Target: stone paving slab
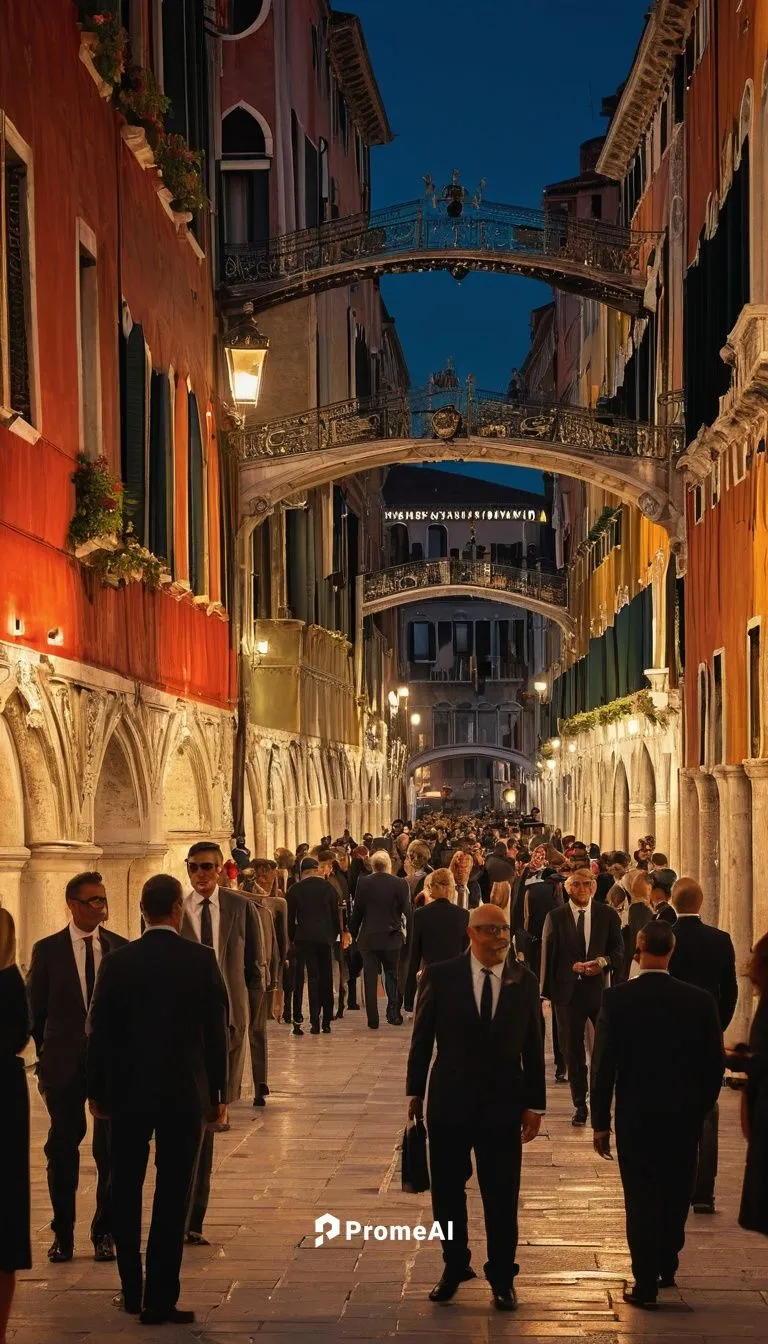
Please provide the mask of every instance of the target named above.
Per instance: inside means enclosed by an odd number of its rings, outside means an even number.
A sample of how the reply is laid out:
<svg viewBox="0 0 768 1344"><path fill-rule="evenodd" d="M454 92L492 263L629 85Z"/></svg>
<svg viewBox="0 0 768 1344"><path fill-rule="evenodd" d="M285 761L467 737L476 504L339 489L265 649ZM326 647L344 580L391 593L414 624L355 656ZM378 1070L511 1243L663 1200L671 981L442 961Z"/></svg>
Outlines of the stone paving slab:
<svg viewBox="0 0 768 1344"><path fill-rule="evenodd" d="M404 1195L399 1186L398 1146L404 1122L403 1083L408 1027L368 1033L362 1013L334 1024L332 1036L294 1038L288 1028L271 1024L271 1092L266 1109L254 1111L248 1096L231 1109L231 1132L216 1137L212 1199L205 1230L213 1246L187 1250L182 1271L182 1305L197 1311L196 1325L148 1330L116 1310L111 1300L119 1286L114 1265L94 1264L87 1235L93 1204L95 1169L88 1147L83 1146L76 1257L69 1265L50 1266L45 1255L52 1234L42 1151L48 1117L33 1086L33 1270L20 1276L12 1328L12 1344L130 1344L131 1339L176 1344L319 1344L335 1341L408 1344L483 1344L516 1339L556 1344L727 1344L727 1340L768 1340L768 1245L735 1225L744 1160L736 1095L725 1090L721 1106L721 1172L715 1218L692 1217L676 1290L664 1295L665 1308L654 1314L637 1313L620 1298L629 1267L617 1166L595 1158L590 1132L572 1130L568 1089L552 1085L542 1135L525 1150L520 1225L519 1311L513 1316L492 1312L484 1279L463 1286L453 1303L435 1307L425 1296L441 1272L439 1243L367 1241L363 1235L314 1247L314 1218L326 1211L367 1224L432 1223L429 1197ZM473 1182L469 1202L475 1265L484 1260L481 1201ZM148 1181L144 1210L148 1221L151 1190Z"/></svg>

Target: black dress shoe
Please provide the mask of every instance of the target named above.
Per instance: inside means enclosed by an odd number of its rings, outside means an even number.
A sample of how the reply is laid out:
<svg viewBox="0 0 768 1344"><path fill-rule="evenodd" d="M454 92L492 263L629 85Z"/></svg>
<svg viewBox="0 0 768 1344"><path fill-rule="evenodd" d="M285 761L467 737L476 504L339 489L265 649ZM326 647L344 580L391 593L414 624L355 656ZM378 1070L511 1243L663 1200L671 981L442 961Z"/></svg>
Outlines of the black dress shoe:
<svg viewBox="0 0 768 1344"><path fill-rule="evenodd" d="M340 1008L334 1016L336 1021L337 1020L343 1019L344 1015L344 1009Z"/></svg>
<svg viewBox="0 0 768 1344"><path fill-rule="evenodd" d="M116 1258L116 1253L114 1241L111 1235L105 1234L94 1239L93 1243L94 1249L94 1259L98 1262L103 1262L114 1261Z"/></svg>
<svg viewBox="0 0 768 1344"><path fill-rule="evenodd" d="M714 1215L716 1212L714 1202L693 1202L692 1205L693 1212L697 1214Z"/></svg>
<svg viewBox="0 0 768 1344"><path fill-rule="evenodd" d="M656 1295L639 1289L635 1284L632 1289L625 1289L623 1293L623 1299L626 1304L645 1310L656 1310L657 1306Z"/></svg>
<svg viewBox="0 0 768 1344"><path fill-rule="evenodd" d="M182 1310L173 1307L162 1311L147 1309L141 1310L139 1321L144 1325L160 1325L165 1323L184 1324L191 1324L195 1322L195 1312Z"/></svg>
<svg viewBox="0 0 768 1344"><path fill-rule="evenodd" d="M48 1260L52 1263L62 1263L72 1261L74 1252L73 1249L73 1243L67 1242L56 1236L53 1242L47 1253Z"/></svg>
<svg viewBox="0 0 768 1344"><path fill-rule="evenodd" d="M301 1026L295 1023L294 1023L292 1031L294 1036L303 1036L304 1032Z"/></svg>
<svg viewBox="0 0 768 1344"><path fill-rule="evenodd" d="M572 1126L577 1127L583 1127L587 1126L588 1114L586 1107L577 1107L572 1118Z"/></svg>
<svg viewBox="0 0 768 1344"><path fill-rule="evenodd" d="M458 1274L445 1272L428 1296L432 1302L444 1302L452 1299L461 1283L475 1278L476 1274L470 1267Z"/></svg>
<svg viewBox="0 0 768 1344"><path fill-rule="evenodd" d="M369 1029L379 1029L379 1023L377 1022L368 1022L368 1025L367 1023Z"/></svg>
<svg viewBox="0 0 768 1344"><path fill-rule="evenodd" d="M669 1289L677 1287L676 1279L674 1275L670 1275L668 1276L660 1276L658 1282L658 1289Z"/></svg>
<svg viewBox="0 0 768 1344"><path fill-rule="evenodd" d="M185 1244L200 1247L208 1247L211 1243L204 1237L202 1233L189 1230L185 1236Z"/></svg>
<svg viewBox="0 0 768 1344"><path fill-rule="evenodd" d="M555 1074L555 1084L563 1084L567 1082L567 1073L558 1070Z"/></svg>
<svg viewBox="0 0 768 1344"><path fill-rule="evenodd" d="M330 1023L325 1023L322 1027L323 1034L331 1034L331 1028Z"/></svg>
<svg viewBox="0 0 768 1344"><path fill-rule="evenodd" d="M347 1011L359 1011L361 1006L356 1003L349 1003L347 1006Z"/></svg>
<svg viewBox="0 0 768 1344"><path fill-rule="evenodd" d="M494 1289L492 1293L493 1304L496 1309L502 1311L513 1311L517 1309L518 1303L515 1287L510 1285L510 1288L498 1291Z"/></svg>
<svg viewBox="0 0 768 1344"><path fill-rule="evenodd" d="M112 1302L118 1309L123 1310L126 1314L139 1315L141 1310L140 1303L131 1301L130 1299L126 1299L122 1292L116 1295L112 1298Z"/></svg>
<svg viewBox="0 0 768 1344"><path fill-rule="evenodd" d="M389 1017L387 1019L390 1025L403 1025L404 1020L401 1014L397 1014L399 1015Z"/></svg>
<svg viewBox="0 0 768 1344"><path fill-rule="evenodd" d="M320 1025L312 1025L310 1028L310 1034L315 1035L320 1033Z"/></svg>
<svg viewBox="0 0 768 1344"><path fill-rule="evenodd" d="M254 1096L253 1103L252 1103L254 1107L264 1107L266 1104L266 1099L264 1095L261 1094Z"/></svg>

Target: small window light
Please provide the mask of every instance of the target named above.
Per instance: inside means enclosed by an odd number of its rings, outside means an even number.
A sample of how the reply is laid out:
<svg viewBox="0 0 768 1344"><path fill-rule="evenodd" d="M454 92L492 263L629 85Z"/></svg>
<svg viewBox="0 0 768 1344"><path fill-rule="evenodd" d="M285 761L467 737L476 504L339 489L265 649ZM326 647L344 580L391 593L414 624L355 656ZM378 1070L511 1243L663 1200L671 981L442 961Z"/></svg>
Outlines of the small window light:
<svg viewBox="0 0 768 1344"><path fill-rule="evenodd" d="M268 654L270 646L269 641L262 639L257 642L256 647L257 653L261 656Z"/></svg>
<svg viewBox="0 0 768 1344"><path fill-rule="evenodd" d="M53 627L48 631L47 638L48 644L60 646L64 644L64 637L63 630L59 627Z"/></svg>
<svg viewBox="0 0 768 1344"><path fill-rule="evenodd" d="M25 631L25 625L23 619L14 616L9 619L9 633L14 637L23 635Z"/></svg>

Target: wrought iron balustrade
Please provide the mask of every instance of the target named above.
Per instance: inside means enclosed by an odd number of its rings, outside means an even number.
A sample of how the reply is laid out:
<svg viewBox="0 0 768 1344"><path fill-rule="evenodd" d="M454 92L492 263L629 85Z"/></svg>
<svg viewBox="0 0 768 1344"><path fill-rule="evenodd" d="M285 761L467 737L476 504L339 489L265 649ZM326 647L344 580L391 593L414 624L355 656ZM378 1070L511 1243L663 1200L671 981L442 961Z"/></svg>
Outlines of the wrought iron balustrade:
<svg viewBox="0 0 768 1344"><path fill-rule="evenodd" d="M435 559L408 563L363 576L363 604L368 604L388 598L401 597L404 592L417 594L422 590L434 587L469 586L485 590L491 598L496 593L514 594L559 606L567 607L567 580L565 575L543 573L536 569L516 568L479 560Z"/></svg>
<svg viewBox="0 0 768 1344"><path fill-rule="evenodd" d="M350 399L234 433L234 438L241 461L278 459L357 444L399 439L425 442L473 438L538 442L544 445L559 444L584 453L612 457L667 460L685 448L685 430L682 425L656 426L564 404L523 403L511 400L504 394L462 387L437 391L429 387L415 390L382 392L367 398Z"/></svg>
<svg viewBox="0 0 768 1344"><path fill-rule="evenodd" d="M354 215L270 240L266 246L228 245L224 252L224 279L227 286L271 284L339 267L354 267L379 259L384 261L414 253L447 253L455 256L457 269L461 269L461 253L471 257L515 256L574 264L613 276L638 277L660 235L636 232L600 221L576 219L561 211L547 211L497 203L483 203L478 210L466 210L456 219L417 200L365 214Z"/></svg>

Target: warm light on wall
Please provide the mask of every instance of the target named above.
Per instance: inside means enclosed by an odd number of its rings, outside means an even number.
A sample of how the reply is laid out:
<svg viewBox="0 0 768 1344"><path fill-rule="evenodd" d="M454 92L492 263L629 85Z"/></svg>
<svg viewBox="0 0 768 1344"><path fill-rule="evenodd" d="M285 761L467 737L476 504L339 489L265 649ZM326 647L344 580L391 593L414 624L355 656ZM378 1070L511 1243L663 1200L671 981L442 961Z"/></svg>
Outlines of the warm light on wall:
<svg viewBox="0 0 768 1344"><path fill-rule="evenodd" d="M517 797L515 788L509 788L504 795L504 800L510 807L515 807Z"/></svg>
<svg viewBox="0 0 768 1344"><path fill-rule="evenodd" d="M62 629L58 627L54 627L48 631L47 638L48 645L55 645L60 646L64 644L64 635Z"/></svg>
<svg viewBox="0 0 768 1344"><path fill-rule="evenodd" d="M259 640L256 645L256 652L261 656L268 654L270 646L268 640Z"/></svg>
<svg viewBox="0 0 768 1344"><path fill-rule="evenodd" d="M575 754L577 749L575 742L571 742L568 748L569 752Z"/></svg>
<svg viewBox="0 0 768 1344"><path fill-rule="evenodd" d="M627 725L628 733L633 736L637 735L640 730L639 719L633 717L628 720Z"/></svg>
<svg viewBox="0 0 768 1344"><path fill-rule="evenodd" d="M8 626L9 634L14 637L20 636L24 634L25 628L24 621L18 617L12 616L9 620Z"/></svg>
<svg viewBox="0 0 768 1344"><path fill-rule="evenodd" d="M398 688L397 694L400 699L407 699L409 696L409 688L407 685L403 685Z"/></svg>
<svg viewBox="0 0 768 1344"><path fill-rule="evenodd" d="M547 765L550 771L553 773L556 767L556 762L551 759L547 761Z"/></svg>
<svg viewBox="0 0 768 1344"><path fill-rule="evenodd" d="M421 715L418 713L413 713L410 718L411 724L415 727L419 726L421 722Z"/></svg>
<svg viewBox="0 0 768 1344"><path fill-rule="evenodd" d="M553 737L550 741L551 748L556 751L560 748L561 744L561 739L558 737Z"/></svg>

